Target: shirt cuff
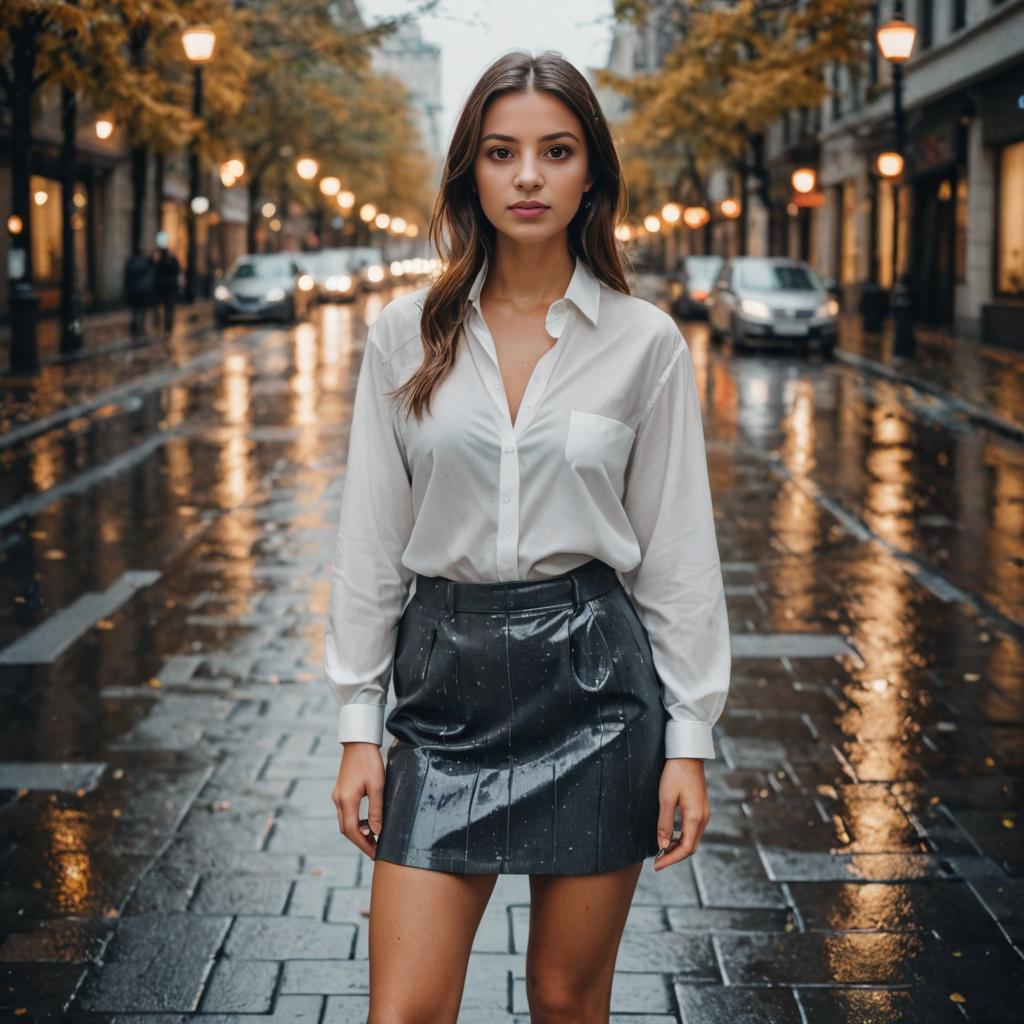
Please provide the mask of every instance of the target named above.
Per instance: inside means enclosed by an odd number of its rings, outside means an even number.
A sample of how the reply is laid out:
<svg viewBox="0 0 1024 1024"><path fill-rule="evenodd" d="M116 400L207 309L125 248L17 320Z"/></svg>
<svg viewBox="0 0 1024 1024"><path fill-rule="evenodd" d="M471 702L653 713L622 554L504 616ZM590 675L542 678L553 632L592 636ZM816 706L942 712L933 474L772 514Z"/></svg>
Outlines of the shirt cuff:
<svg viewBox="0 0 1024 1024"><path fill-rule="evenodd" d="M665 758L679 757L713 759L716 755L712 738L712 730L709 724L697 721L683 721L671 719L665 725Z"/></svg>
<svg viewBox="0 0 1024 1024"><path fill-rule="evenodd" d="M385 705L349 703L340 707L338 725L338 742L370 742L380 746L383 742L385 711Z"/></svg>

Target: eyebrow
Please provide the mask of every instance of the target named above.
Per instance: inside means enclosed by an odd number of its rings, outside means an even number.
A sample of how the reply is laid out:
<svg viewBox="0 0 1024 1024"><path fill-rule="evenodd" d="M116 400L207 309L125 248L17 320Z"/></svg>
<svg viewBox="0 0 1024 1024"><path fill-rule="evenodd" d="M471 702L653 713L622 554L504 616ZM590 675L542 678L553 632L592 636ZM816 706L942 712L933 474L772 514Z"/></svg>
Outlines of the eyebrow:
<svg viewBox="0 0 1024 1024"><path fill-rule="evenodd" d="M538 141L544 142L567 136L579 142L578 137L571 131L566 130L548 134L540 137ZM481 139L481 143L491 139L510 142L514 143L519 141L516 137L495 133L490 133Z"/></svg>

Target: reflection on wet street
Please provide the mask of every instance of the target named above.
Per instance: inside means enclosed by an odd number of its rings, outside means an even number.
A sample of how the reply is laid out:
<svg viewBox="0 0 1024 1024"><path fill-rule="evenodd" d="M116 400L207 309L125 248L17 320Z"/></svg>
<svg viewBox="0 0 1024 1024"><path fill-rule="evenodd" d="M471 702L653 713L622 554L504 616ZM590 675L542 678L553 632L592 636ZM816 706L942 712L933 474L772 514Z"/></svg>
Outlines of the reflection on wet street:
<svg viewBox="0 0 1024 1024"><path fill-rule="evenodd" d="M66 367L32 390L4 382L0 488L0 694L4 1013L27 1020L138 1020L141 1013L217 1015L216 1019L364 1021L366 1010L366 919L372 863L340 836L330 794L338 765L334 706L320 678L325 606L353 392L366 331L392 293L379 291L353 303L325 304L294 328L255 324L192 335L174 351L121 365ZM714 815L696 858L656 875L645 865L620 953L611 1009L622 1020L868 1022L1006 1021L1023 979L1024 867L1019 810L1024 741L1024 441L982 427L942 402L846 364L772 351L738 355L709 341L706 323L682 324L698 371L733 641L733 694L717 735L720 759L708 765ZM527 878L501 876L476 940L460 1020L526 1022Z"/></svg>

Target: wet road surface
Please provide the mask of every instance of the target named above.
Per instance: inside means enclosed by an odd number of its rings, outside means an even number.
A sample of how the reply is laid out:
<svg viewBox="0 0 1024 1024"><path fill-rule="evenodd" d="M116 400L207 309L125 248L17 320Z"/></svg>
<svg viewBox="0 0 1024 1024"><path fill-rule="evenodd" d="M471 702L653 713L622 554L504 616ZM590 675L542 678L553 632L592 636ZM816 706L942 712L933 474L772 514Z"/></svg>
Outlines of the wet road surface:
<svg viewBox="0 0 1024 1024"><path fill-rule="evenodd" d="M365 333L388 293L354 304L322 307L308 324L235 326L126 365L100 365L29 392L5 381L0 448L0 855L3 867L0 950L4 1018L73 1021L365 1021L366 919L372 864L339 835L330 793L338 764L334 706L319 679L328 579L353 391ZM1024 979L1024 854L1019 810L1024 742L1024 445L963 415L952 405L841 363L711 347L704 323L683 324L698 369L733 641L733 692L718 733L720 759L708 765L714 814L697 857L657 875L645 864L617 962L613 1022L1009 1022ZM528 879L502 875L477 935L460 1020L528 1022L523 972L528 928Z"/></svg>

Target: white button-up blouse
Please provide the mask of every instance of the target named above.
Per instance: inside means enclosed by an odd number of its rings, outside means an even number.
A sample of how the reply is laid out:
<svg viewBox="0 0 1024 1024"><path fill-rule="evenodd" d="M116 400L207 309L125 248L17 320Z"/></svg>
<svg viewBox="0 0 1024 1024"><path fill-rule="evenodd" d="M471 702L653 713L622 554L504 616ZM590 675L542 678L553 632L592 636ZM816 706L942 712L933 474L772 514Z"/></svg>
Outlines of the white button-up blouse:
<svg viewBox="0 0 1024 1024"><path fill-rule="evenodd" d="M726 702L731 662L726 604L711 501L698 392L689 348L672 317L651 303L608 287L578 258L566 294L550 305L545 326L556 343L538 360L512 424L494 344L478 301L487 270L486 261L474 280L454 366L433 394L431 412L421 421L405 416L385 393L405 382L421 363L420 313L429 285L392 299L370 327L358 376L330 587L324 661L327 686L340 708L338 740L381 743L397 630L416 573L470 582L542 579L568 571L595 557L613 566L648 632L667 713L666 757L715 757L711 731Z"/></svg>

